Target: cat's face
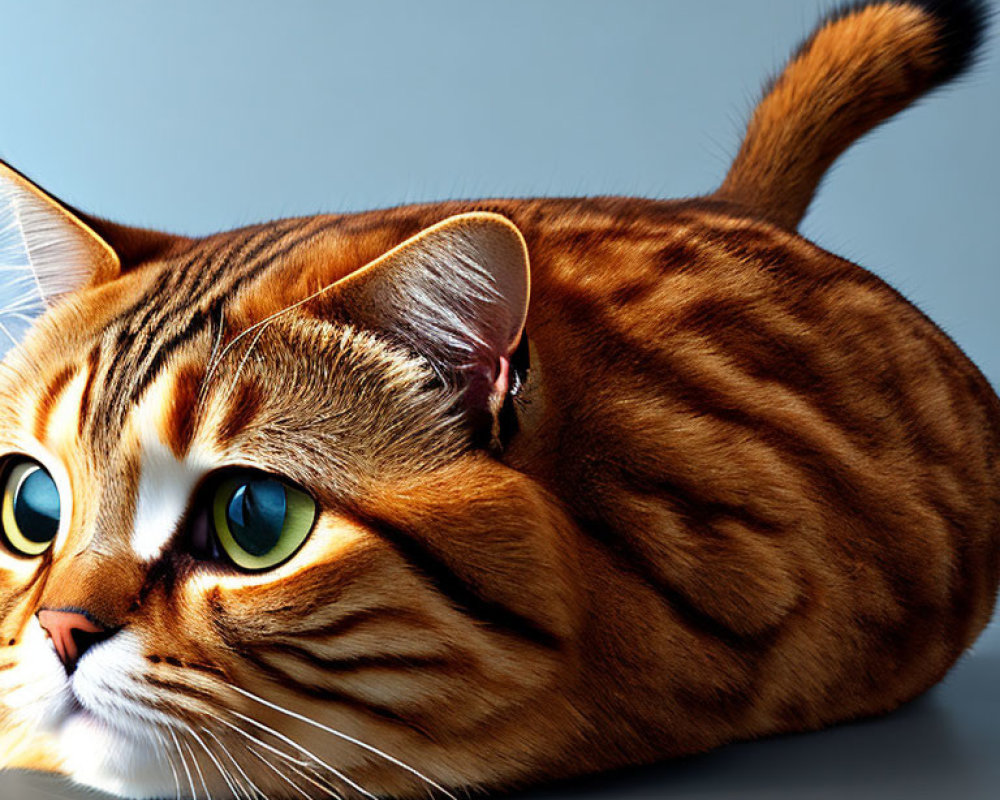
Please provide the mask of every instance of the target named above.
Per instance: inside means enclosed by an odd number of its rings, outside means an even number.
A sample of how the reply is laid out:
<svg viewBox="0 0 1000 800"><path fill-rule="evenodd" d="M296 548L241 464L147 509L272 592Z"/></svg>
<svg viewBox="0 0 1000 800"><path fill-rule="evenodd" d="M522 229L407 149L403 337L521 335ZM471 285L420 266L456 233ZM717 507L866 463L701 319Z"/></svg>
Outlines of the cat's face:
<svg viewBox="0 0 1000 800"><path fill-rule="evenodd" d="M0 565L0 738L9 765L56 769L86 784L128 796L192 795L206 788L216 794L329 787L339 791L418 791L427 784L415 771L444 783L467 779L489 759L486 721L540 695L555 681L558 642L568 630L570 599L561 575L571 562L558 531L562 523L539 490L475 446L477 430L503 397L506 357L522 326L524 296L506 303L525 273L523 245L508 222L484 215L443 224L342 280L345 239L329 222L279 223L198 241L172 241L139 266L88 279L59 298L5 360L0 377L0 457L4 507Z"/></svg>

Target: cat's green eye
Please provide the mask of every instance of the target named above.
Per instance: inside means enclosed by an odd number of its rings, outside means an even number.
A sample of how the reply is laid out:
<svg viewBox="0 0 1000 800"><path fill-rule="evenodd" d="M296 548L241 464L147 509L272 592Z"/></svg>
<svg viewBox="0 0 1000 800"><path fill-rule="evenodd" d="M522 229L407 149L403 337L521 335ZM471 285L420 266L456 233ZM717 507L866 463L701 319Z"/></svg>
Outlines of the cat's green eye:
<svg viewBox="0 0 1000 800"><path fill-rule="evenodd" d="M211 511L214 530L220 547L236 565L246 570L257 571L274 568L289 559L300 547L311 531L316 515L316 502L306 493L275 477L255 474L237 476L222 481L215 489Z"/></svg>
<svg viewBox="0 0 1000 800"><path fill-rule="evenodd" d="M3 495L0 513L4 541L10 550L20 555L32 557L41 555L49 548L58 531L61 511L59 493L54 480L46 469L33 460L23 458L10 462L3 473Z"/></svg>

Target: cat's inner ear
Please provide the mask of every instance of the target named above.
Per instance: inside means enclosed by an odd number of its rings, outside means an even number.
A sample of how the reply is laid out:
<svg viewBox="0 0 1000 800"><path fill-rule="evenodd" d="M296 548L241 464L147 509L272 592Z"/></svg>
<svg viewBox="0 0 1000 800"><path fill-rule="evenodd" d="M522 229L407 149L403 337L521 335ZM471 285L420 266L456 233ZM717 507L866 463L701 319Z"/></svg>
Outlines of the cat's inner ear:
<svg viewBox="0 0 1000 800"><path fill-rule="evenodd" d="M112 279L120 272L118 255L91 228L63 205L4 163L0 161L0 357L21 340L36 318L61 298L86 286Z"/></svg>
<svg viewBox="0 0 1000 800"><path fill-rule="evenodd" d="M526 243L518 228L506 218L494 213L476 212L453 216L417 234L378 259L337 282L331 288L344 315L350 320L391 334L431 360L437 370L461 385L470 406L484 407L492 397L506 393L510 356L520 340L527 315L530 287L529 262Z"/></svg>

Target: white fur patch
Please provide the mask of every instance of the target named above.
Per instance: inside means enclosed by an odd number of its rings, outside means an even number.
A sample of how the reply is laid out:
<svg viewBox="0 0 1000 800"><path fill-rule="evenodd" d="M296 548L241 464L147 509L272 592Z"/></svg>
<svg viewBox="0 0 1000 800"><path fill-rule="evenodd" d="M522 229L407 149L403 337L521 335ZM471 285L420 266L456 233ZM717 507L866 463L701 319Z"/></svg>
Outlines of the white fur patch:
<svg viewBox="0 0 1000 800"><path fill-rule="evenodd" d="M5 707L14 713L19 722L37 724L44 709L42 705L44 699L58 697L66 684L65 671L51 644L34 614L26 623L19 645L17 666L0 674L0 696Z"/></svg>
<svg viewBox="0 0 1000 800"><path fill-rule="evenodd" d="M160 556L176 531L179 522L189 504L192 492L203 471L176 459L169 449L158 442L144 442L141 460L141 469L131 543L134 551L141 560L150 561Z"/></svg>
<svg viewBox="0 0 1000 800"><path fill-rule="evenodd" d="M141 560L149 562L160 556L173 536L184 513L190 505L192 491L200 478L215 465L199 448L193 446L184 460L178 459L166 444L170 437L164 429L167 410L170 406L174 385L169 373L153 383L145 393L132 414L131 422L142 454L131 543L133 550Z"/></svg>

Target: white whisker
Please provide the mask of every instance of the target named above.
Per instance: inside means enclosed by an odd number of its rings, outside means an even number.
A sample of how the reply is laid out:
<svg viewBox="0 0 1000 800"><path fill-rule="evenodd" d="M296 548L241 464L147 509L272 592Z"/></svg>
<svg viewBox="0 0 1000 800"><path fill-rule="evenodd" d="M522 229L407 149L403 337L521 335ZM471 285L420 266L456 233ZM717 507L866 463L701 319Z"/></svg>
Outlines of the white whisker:
<svg viewBox="0 0 1000 800"><path fill-rule="evenodd" d="M240 793L231 780L229 774L223 767L216 757L208 747L202 738L188 725L181 723L191 736L197 741L213 763L222 778L237 800L241 800Z"/></svg>
<svg viewBox="0 0 1000 800"><path fill-rule="evenodd" d="M233 765L245 782L251 788L253 792L266 800L266 796L249 777L240 765L238 761L216 735L206 728L202 728L202 732L213 739Z"/></svg>
<svg viewBox="0 0 1000 800"><path fill-rule="evenodd" d="M254 725L289 745L304 755L314 760L342 781L371 800L379 799L348 777L342 772L332 767L310 751L287 736L265 724L237 712L231 711L235 716L244 721Z"/></svg>
<svg viewBox="0 0 1000 800"><path fill-rule="evenodd" d="M208 384L214 375L216 366L221 363L233 347L243 338L259 328L264 328L277 318L293 310L310 302L333 288L338 282L334 282L318 290L312 294L271 314L267 317L249 326L239 334L224 347L216 362L206 376L204 383Z"/></svg>
<svg viewBox="0 0 1000 800"><path fill-rule="evenodd" d="M254 700L273 710L278 711L369 751L396 765L419 778L432 787L438 790L453 800L458 800L455 796L442 786L414 768L394 757L375 747L344 733L328 727L316 721L266 700L248 691L229 683L230 688L250 699Z"/></svg>
<svg viewBox="0 0 1000 800"><path fill-rule="evenodd" d="M217 358L224 333L224 309L220 308L217 334L214 341L212 350L208 360L208 365L199 390L199 401L202 399L207 389L208 383L217 363Z"/></svg>
<svg viewBox="0 0 1000 800"><path fill-rule="evenodd" d="M191 773L177 738L173 730L168 729L178 755L180 757L182 766L186 775L193 800L197 800L197 795Z"/></svg>
<svg viewBox="0 0 1000 800"><path fill-rule="evenodd" d="M320 773L314 768L306 766L305 769L310 771L312 775L308 774L291 763L286 763L287 768L310 784L324 792L331 795L338 800L343 800L342 796L335 786L328 780L324 779Z"/></svg>
<svg viewBox="0 0 1000 800"><path fill-rule="evenodd" d="M261 754L254 747L250 746L248 750L277 775L301 794L308 800L312 800L307 793L279 770L266 758Z"/></svg>
<svg viewBox="0 0 1000 800"><path fill-rule="evenodd" d="M378 800L373 795L341 772L331 766L307 749L298 744L288 737L263 724L242 715L236 714L242 719L260 728L272 736L288 744L345 783L372 800ZM239 727L225 721L219 720L238 733L285 760L308 769L312 768L311 763L296 758L265 742Z"/></svg>
<svg viewBox="0 0 1000 800"><path fill-rule="evenodd" d="M196 755L190 744L182 739L181 742L187 749L199 778L199 780L206 795L209 800L213 800L212 796L208 789L204 776Z"/></svg>
<svg viewBox="0 0 1000 800"><path fill-rule="evenodd" d="M166 739L160 731L153 731L164 749L159 753L161 760L165 760L169 767L174 781L176 794L176 800L181 800L181 791L178 773L171 757Z"/></svg>
<svg viewBox="0 0 1000 800"><path fill-rule="evenodd" d="M230 392L235 390L242 372L252 352L258 343L266 328L262 327L252 341L246 352L243 356L234 375L230 388Z"/></svg>

